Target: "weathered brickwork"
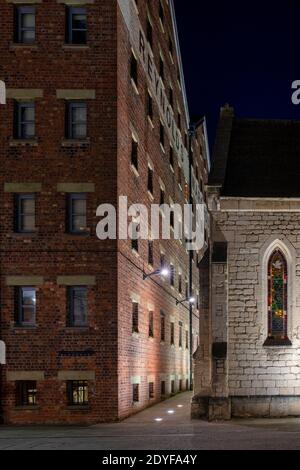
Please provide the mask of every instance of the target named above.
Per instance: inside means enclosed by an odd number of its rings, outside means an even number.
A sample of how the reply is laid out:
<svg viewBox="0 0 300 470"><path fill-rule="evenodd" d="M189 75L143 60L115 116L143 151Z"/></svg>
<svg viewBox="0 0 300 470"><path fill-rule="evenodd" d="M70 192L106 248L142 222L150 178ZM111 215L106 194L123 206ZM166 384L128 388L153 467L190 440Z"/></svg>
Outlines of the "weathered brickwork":
<svg viewBox="0 0 300 470"><path fill-rule="evenodd" d="M138 90L134 89L130 76L131 40L117 0L97 0L85 4L88 28L87 45L78 47L65 44L65 4L52 0L36 3L36 42L32 45L14 44L14 3L0 0L1 16L6 18L0 41L0 78L5 81L8 92L7 105L0 108L0 144L1 174L0 178L1 308L1 338L7 346L7 364L1 367L1 413L4 422L13 424L46 423L87 424L121 419L161 399L161 381L165 382L166 396L189 388L189 337L186 345L186 333L189 329L189 313L187 304L176 307L176 299L185 299L185 278L188 274L188 253L179 241L155 241L153 266L148 266L148 242L140 241L138 254L132 251L130 241L99 241L96 236L96 209L101 202L117 205L119 195L126 195L129 203L159 203L161 183L165 186L166 201L185 203L185 182L179 188L177 157L174 153L174 172L169 165L169 143L166 136L166 153L160 147L159 114L155 101L153 123L149 122L146 111L147 83L143 70L138 63ZM159 69L159 50L164 55L166 89L172 82L174 90L174 107L181 109L183 140L187 127L183 89L178 84L179 67L170 2L162 1L165 14L164 32L159 19L159 1L139 2L138 18L145 32L148 11L153 25L154 59ZM67 141L64 134L66 100L86 96L88 119L88 138L83 142ZM26 143L14 139L14 100L21 96L34 101L36 108L36 139ZM29 328L15 327L16 285L37 283L36 326ZM73 285L88 283L88 327L70 328L67 323L67 289L71 281ZM15 233L14 206L15 194L27 190L36 194L36 232L32 234ZM87 234L78 236L66 233L67 194L78 191L87 193ZM67 403L67 380L88 380L88 406L69 407ZM15 406L18 381L37 381L37 406ZM143 282L143 272L149 273L160 266L161 251L165 254L166 263L175 263L175 286L156 277ZM194 150L194 159L204 185L207 179L207 163L205 159L205 135L200 128ZM132 132L137 135L139 143L139 172L134 172L130 163ZM139 334L132 334L132 300L139 301ZM199 343L199 311L194 307L193 323L194 351ZM148 162L154 166L154 198L147 193ZM198 261L200 254L194 256L194 293L199 290ZM149 309L154 312L154 336L149 338ZM165 314L165 341L161 342L160 312ZM138 404L133 402L133 383L140 385ZM174 43L174 59L169 55L169 35ZM182 295L178 290L178 270L182 273ZM170 322L174 322L174 345L171 345ZM182 347L179 347L179 322L182 322ZM149 384L154 382L154 396L149 399Z"/></svg>

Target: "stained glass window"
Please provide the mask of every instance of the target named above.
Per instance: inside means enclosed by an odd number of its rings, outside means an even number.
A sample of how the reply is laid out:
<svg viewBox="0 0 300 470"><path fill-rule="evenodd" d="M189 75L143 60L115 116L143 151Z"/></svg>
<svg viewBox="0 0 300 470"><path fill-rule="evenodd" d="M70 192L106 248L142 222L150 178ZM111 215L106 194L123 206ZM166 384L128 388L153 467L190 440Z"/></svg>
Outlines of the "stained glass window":
<svg viewBox="0 0 300 470"><path fill-rule="evenodd" d="M275 250L269 259L268 270L268 335L270 339L279 340L287 340L287 323L288 319L287 304L287 296L288 276L286 259L280 250Z"/></svg>

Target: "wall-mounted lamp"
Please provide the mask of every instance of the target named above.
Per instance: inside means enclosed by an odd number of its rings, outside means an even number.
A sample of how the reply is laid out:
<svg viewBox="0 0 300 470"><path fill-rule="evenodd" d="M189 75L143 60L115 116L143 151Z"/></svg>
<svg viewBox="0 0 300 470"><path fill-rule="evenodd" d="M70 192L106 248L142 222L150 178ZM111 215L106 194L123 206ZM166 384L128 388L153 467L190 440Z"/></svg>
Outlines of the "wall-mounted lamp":
<svg viewBox="0 0 300 470"><path fill-rule="evenodd" d="M190 297L180 301L178 300L176 300L176 306L184 303L187 302L192 305L193 304L197 301L196 300L194 297Z"/></svg>
<svg viewBox="0 0 300 470"><path fill-rule="evenodd" d="M149 274L143 273L143 280L145 280L147 279L155 276L168 277L170 273L169 269L164 267L165 268L161 268Z"/></svg>

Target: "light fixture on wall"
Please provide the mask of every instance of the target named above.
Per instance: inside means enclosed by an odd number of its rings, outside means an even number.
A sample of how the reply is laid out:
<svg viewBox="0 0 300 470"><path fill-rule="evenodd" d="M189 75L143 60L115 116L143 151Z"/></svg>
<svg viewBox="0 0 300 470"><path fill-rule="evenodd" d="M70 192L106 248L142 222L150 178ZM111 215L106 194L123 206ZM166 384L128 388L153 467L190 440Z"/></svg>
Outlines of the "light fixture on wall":
<svg viewBox="0 0 300 470"><path fill-rule="evenodd" d="M187 298L183 300L179 301L180 300L176 300L176 306L184 303L187 302L192 305L195 304L196 300L195 297L190 297L188 298Z"/></svg>
<svg viewBox="0 0 300 470"><path fill-rule="evenodd" d="M169 276L170 272L168 268L164 267L163 267L149 274L143 273L143 280L148 280L146 279L151 278L155 276L160 276L164 278Z"/></svg>

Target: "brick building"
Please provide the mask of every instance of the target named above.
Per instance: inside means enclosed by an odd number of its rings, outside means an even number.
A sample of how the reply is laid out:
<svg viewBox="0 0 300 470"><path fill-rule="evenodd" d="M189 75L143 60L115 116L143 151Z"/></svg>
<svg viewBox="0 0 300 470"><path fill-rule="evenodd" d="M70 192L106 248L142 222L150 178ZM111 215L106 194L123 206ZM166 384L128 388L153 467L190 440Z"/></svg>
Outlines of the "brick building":
<svg viewBox="0 0 300 470"><path fill-rule="evenodd" d="M300 414L300 372L299 363L300 341L300 297L299 268L300 246L299 230L300 226L299 175L300 123L295 121L240 119L234 115L234 110L228 106L222 109L215 147L213 168L209 179L208 192L209 207L212 217L211 302L207 325L206 354L201 356L197 353L196 365L195 396L193 402L193 415L197 417L205 415L212 419L221 418L256 416L280 417Z"/></svg>
<svg viewBox="0 0 300 470"><path fill-rule="evenodd" d="M187 303L176 305L176 300L182 301L189 295L188 274L188 254L184 243L172 240L99 240L96 235L96 208L103 203L118 205L118 196L127 195L129 203L158 204L162 202L185 204L188 196L188 112L172 0L135 1L131 0L36 1L0 0L0 9L5 21L0 40L0 76L7 85L7 104L0 109L1 208L0 217L1 261L1 338L7 347L7 364L1 368L1 414L5 423L92 423L121 419L169 395L189 388L189 348L195 350L199 343L200 288L198 264L206 247L193 256L193 291L197 299L193 312L193 345L190 344L189 311ZM193 141L193 197L195 203L203 201L209 161L205 121ZM168 280L155 276L143 281L143 273L149 274L162 265L168 265L172 274Z"/></svg>

